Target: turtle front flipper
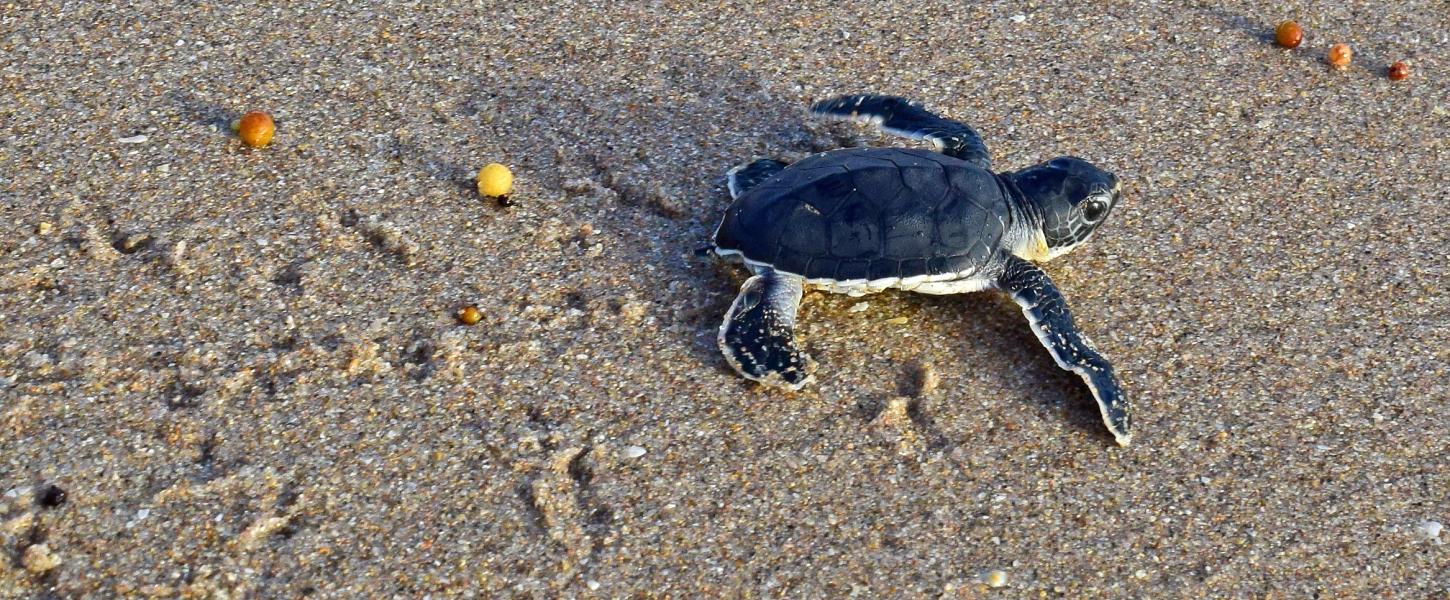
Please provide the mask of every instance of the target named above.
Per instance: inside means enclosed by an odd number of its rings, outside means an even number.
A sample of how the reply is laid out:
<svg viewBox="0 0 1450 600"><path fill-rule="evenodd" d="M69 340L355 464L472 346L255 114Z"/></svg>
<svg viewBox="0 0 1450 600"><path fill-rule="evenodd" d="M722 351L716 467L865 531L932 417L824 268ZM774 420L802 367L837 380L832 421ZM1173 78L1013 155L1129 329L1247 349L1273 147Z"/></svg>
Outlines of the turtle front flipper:
<svg viewBox="0 0 1450 600"><path fill-rule="evenodd" d="M739 165L730 170L727 175L727 185L732 199L738 198L742 194L769 178L781 172L787 167L788 163L772 159L760 159L752 162Z"/></svg>
<svg viewBox="0 0 1450 600"><path fill-rule="evenodd" d="M821 117L869 123L879 126L885 132L913 139L924 139L930 141L944 154L970 162L990 172L991 164L988 149L979 134L967 124L940 117L926 110L916 103L900 97L872 95L851 95L816 102L811 109L811 114Z"/></svg>
<svg viewBox="0 0 1450 600"><path fill-rule="evenodd" d="M1126 446L1130 443L1131 420L1129 406L1111 365L1094 347L1085 334L1078 330L1064 298L1046 273L1039 266L1015 256L1009 256L1003 274L997 279L996 286L1010 293L1012 297L1022 308L1038 338L1051 353L1056 363L1062 368L1076 373L1084 379L1098 403L1103 420L1119 445Z"/></svg>
<svg viewBox="0 0 1450 600"><path fill-rule="evenodd" d="M816 363L795 344L794 325L803 290L803 277L767 269L745 281L725 317L718 334L718 344L729 364L744 377L770 385L797 390L809 383Z"/></svg>

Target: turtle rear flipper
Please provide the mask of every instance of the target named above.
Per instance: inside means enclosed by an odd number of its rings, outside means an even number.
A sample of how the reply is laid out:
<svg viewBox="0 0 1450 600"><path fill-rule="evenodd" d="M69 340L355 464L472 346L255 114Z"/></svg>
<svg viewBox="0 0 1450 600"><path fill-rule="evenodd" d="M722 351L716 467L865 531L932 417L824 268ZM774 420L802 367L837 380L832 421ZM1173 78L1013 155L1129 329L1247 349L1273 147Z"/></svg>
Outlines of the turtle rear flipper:
<svg viewBox="0 0 1450 600"><path fill-rule="evenodd" d="M726 315L720 328L717 340L722 352L731 366L746 378L770 385L797 390L809 383L816 362L797 347L794 337L795 318L803 291L803 277L766 270L747 280Z"/></svg>
<svg viewBox="0 0 1450 600"><path fill-rule="evenodd" d="M1131 439L1131 420L1129 406L1111 365L1094 347L1085 335L1078 330L1064 298L1051 280L1041 268L1030 262L1014 256L1008 256L1005 270L997 281L997 286L1010 293L1028 318L1034 332L1060 367L1078 374L1086 382L1099 406L1103 420L1119 445L1127 446Z"/></svg>
<svg viewBox="0 0 1450 600"><path fill-rule="evenodd" d="M732 198L736 198L762 182L779 173L787 167L788 163L782 161L770 159L760 159L752 162L739 165L729 171L727 175L727 184Z"/></svg>
<svg viewBox="0 0 1450 600"><path fill-rule="evenodd" d="M990 172L991 164L988 149L979 134L966 124L938 116L924 109L918 104L899 97L872 95L851 95L821 101L813 104L810 113L819 117L868 123L879 126L885 132L913 139L924 139L931 142L944 154L970 162Z"/></svg>

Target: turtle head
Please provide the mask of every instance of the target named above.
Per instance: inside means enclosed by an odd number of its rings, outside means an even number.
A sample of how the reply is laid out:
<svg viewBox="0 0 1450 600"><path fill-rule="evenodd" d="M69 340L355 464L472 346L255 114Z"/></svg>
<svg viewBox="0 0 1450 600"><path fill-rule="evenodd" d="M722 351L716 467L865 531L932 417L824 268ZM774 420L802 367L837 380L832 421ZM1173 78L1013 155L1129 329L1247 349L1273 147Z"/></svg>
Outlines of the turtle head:
<svg viewBox="0 0 1450 600"><path fill-rule="evenodd" d="M1086 240L1099 225L1103 223L1121 197L1120 186L1117 177L1080 158L1064 156L1009 174L1010 178L1041 217L1040 228L1041 237L1028 241L1028 252L1018 252L1026 258L1037 260L1046 260L1064 254Z"/></svg>

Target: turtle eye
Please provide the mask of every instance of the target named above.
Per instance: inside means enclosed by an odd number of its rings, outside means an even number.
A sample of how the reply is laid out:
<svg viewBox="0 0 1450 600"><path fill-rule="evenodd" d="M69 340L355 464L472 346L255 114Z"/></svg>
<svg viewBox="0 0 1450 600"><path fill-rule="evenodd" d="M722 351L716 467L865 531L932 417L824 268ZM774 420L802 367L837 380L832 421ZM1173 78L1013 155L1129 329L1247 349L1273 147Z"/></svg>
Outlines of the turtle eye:
<svg viewBox="0 0 1450 600"><path fill-rule="evenodd" d="M1108 202L1094 197L1083 204L1083 214L1085 219L1089 222L1096 222L1105 216L1109 208Z"/></svg>

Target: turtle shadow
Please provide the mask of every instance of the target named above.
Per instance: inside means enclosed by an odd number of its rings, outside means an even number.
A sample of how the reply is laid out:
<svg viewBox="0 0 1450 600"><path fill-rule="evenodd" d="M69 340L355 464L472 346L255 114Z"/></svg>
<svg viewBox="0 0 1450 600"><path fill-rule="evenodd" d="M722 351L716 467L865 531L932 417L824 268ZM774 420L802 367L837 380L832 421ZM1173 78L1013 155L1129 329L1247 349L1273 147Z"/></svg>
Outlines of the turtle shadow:
<svg viewBox="0 0 1450 600"><path fill-rule="evenodd" d="M741 65L700 57L678 57L662 69L648 69L635 84L606 79L581 89L579 77L588 73L591 55L603 51L581 42L563 42L554 51L581 58L581 70L543 73L502 89L495 80L479 80L451 111L451 118L470 121L476 136L494 140L520 171L529 173L541 187L599 190L605 199L600 209L622 208L617 217L622 221L643 213L672 222L656 225L704 240L730 199L724 185L727 170L746 159L809 148L810 134L805 130L804 104L780 98L788 93ZM727 130L714 124L731 123ZM638 222L621 226L636 229ZM657 263L671 257L655 256Z"/></svg>
<svg viewBox="0 0 1450 600"><path fill-rule="evenodd" d="M749 276L748 271L743 265L734 264L727 260L710 255L696 257L696 267L692 271L698 271L703 282L701 296L692 304L694 308L676 313L676 318L684 321L681 330L690 332L692 336L687 345L693 360L717 373L738 380L745 389L753 388L759 385L742 377L731 368L721 353L716 340L723 318L738 294L740 287ZM805 342L803 349L819 360L809 340L800 340Z"/></svg>
<svg viewBox="0 0 1450 600"><path fill-rule="evenodd" d="M1033 332L1018 306L999 292L981 292L936 297L893 290L870 296L872 304L896 304L889 312L915 315L903 326L916 328L926 344L950 346L947 354L962 357L968 344L981 350L978 364L959 357L960 370L974 370L987 376L990 389L969 391L944 387L926 395L920 394L915 372L920 363L903 364L892 390L894 395L912 397L912 418L931 439L934 449L972 441L968 439L951 439L937 423L939 413L967 394L979 395L1022 394L1024 404L1038 404L1054 415L1062 415L1073 428L1112 444L1090 391L1075 374L1060 369ZM803 338L804 347L818 362L817 378L852 376L837 361L866 359L849 352L837 353L827 348L841 345L818 336ZM743 266L739 278L729 276L730 265L722 261L710 286L714 290L699 304L716 319L724 315L745 277ZM846 306L862 300L833 294L811 301L808 296L799 313L801 322L817 323L848 319ZM690 327L703 340L707 329L709 342L691 345L699 358L748 387L757 385L733 373L713 343L718 321L706 318ZM852 408L858 417L870 422L880 411L881 402L867 397ZM857 326L839 336L870 336L869 326ZM953 418L971 418L963 408ZM1013 389L1023 385L1032 385L1032 390ZM898 343L887 338L882 344Z"/></svg>
<svg viewBox="0 0 1450 600"><path fill-rule="evenodd" d="M1034 390L1009 390L1028 396L1026 401L1049 409L1051 413L1063 415L1071 426L1110 442L1112 438L1103 427L1095 399L1079 377L1058 367L1048 351L1032 331L1028 322L1018 306L1002 294L990 292L978 292L939 298L921 298L915 301L925 304L950 306L952 314L961 315L962 321L974 323L963 330L964 336L951 339L953 344L971 344L984 348L996 359L986 364L971 365L967 368L990 372L1005 394L1019 379L1034 386ZM1019 371L1023 376L1019 378L1007 376L1009 371Z"/></svg>
<svg viewBox="0 0 1450 600"><path fill-rule="evenodd" d="M451 117L468 123L476 136L494 140L504 157L537 188L554 190L567 205L540 207L537 212L589 223L600 230L614 232L613 243L628 247L627 260L650 265L650 278L655 281L690 282L665 294L661 285L634 288L649 301L672 307L654 342L684 350L694 369L718 373L746 388L758 385L735 374L721 355L714 339L721 321L747 275L746 268L712 257L689 256L696 249L712 245L711 232L731 200L725 186L726 172L736 164L755 156L782 154L807 147L812 137L803 129L804 104L779 98L784 91L741 66L699 57L681 57L663 69L647 69L633 84L606 78L581 89L579 78L604 49L582 42L563 44L554 51L579 54L579 70L542 73L502 89L493 81L480 81L452 108ZM455 181L473 174L444 167L437 178ZM593 277L591 269L582 265L576 276ZM426 150L412 149L406 152L426 157ZM623 329L619 335L632 336L637 333ZM712 125L730 122L728 129Z"/></svg>

